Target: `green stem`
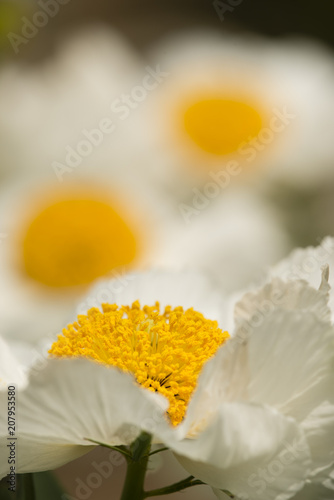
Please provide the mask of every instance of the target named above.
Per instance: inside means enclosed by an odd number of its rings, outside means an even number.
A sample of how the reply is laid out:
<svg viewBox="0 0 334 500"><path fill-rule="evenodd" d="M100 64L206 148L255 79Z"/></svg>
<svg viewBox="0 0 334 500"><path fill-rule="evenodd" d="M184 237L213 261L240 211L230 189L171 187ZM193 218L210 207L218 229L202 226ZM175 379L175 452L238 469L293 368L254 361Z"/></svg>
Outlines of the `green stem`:
<svg viewBox="0 0 334 500"><path fill-rule="evenodd" d="M35 500L35 489L34 485L33 474L31 473L24 473L26 474L20 474L19 477L18 500Z"/></svg>
<svg viewBox="0 0 334 500"><path fill-rule="evenodd" d="M160 448L153 451L149 453L149 456L151 456L158 453L169 450L169 448L167 447L162 447L164 448Z"/></svg>
<svg viewBox="0 0 334 500"><path fill-rule="evenodd" d="M145 498L170 494L193 486L205 484L202 481L194 479L193 475L185 479L173 484L169 486L158 489L145 492Z"/></svg>
<svg viewBox="0 0 334 500"><path fill-rule="evenodd" d="M131 446L132 458L127 458L128 465L127 466L127 471L121 500L144 500L146 495L144 491L144 484L147 466L149 458L149 453L151 445L151 435L146 433L142 433Z"/></svg>
<svg viewBox="0 0 334 500"><path fill-rule="evenodd" d="M131 458L132 455L128 452L125 446L114 446L103 443L92 439L87 438L83 438L86 440L95 444L117 451L125 456L125 457L130 458Z"/></svg>
<svg viewBox="0 0 334 500"><path fill-rule="evenodd" d="M228 496L233 499L236 497L229 491L227 490L222 489L224 490L220 490L223 492Z"/></svg>

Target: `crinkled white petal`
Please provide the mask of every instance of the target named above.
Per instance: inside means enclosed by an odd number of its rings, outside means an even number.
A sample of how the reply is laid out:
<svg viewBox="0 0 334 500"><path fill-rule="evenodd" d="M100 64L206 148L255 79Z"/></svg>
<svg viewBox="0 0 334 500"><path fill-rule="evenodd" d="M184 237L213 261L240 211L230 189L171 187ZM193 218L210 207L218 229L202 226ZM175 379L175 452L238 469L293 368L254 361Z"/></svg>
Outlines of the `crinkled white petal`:
<svg viewBox="0 0 334 500"><path fill-rule="evenodd" d="M250 399L267 403L276 407L284 414L293 416L301 425L304 430L311 450L313 470L333 459L333 448L330 437L334 435L333 375L334 359L334 331L331 324L320 322L316 315L305 312L301 313L289 312L285 314L281 312L274 312L269 318L264 318L262 324L251 332L248 344L248 364L250 376L250 382L248 386L248 394ZM328 401L332 403L326 407L327 413L323 405ZM311 429L315 425L317 432Z"/></svg>
<svg viewBox="0 0 334 500"><path fill-rule="evenodd" d="M248 400L271 405L288 415L291 415L301 421L313 410L330 397L329 386L332 378L334 353L334 329L329 323L320 322L316 315L310 312L291 311L274 308L262 310L261 314L257 313L242 323L237 330L235 336L226 342L212 359L208 361L199 378L197 389L190 403L184 424L190 428L197 425L218 406L218 401Z"/></svg>
<svg viewBox="0 0 334 500"><path fill-rule="evenodd" d="M233 403L222 403L215 418L205 430L194 439L188 439L172 446L181 464L191 474L215 488L230 490L233 494L242 495L250 500L273 500L278 498L286 500L302 487L307 476L310 459L309 449L302 430L294 420L281 414L269 407L247 403L237 402ZM269 479L267 481L262 478L262 470Z"/></svg>
<svg viewBox="0 0 334 500"><path fill-rule="evenodd" d="M43 370L31 377L27 388L18 394L19 408L17 415L17 435L19 446L19 459L17 465L17 473L53 469L90 450L92 445L86 438L111 445L130 444L142 430L154 433L154 429L169 427L165 415L167 401L161 396L140 388L129 375L116 369L83 359L51 359ZM0 415L1 432L0 447L5 446L7 439L7 424L6 415L7 395L1 392L0 397L1 410ZM0 477L6 476L8 466L7 459L3 454L0 459Z"/></svg>
<svg viewBox="0 0 334 500"><path fill-rule="evenodd" d="M318 389L318 398L324 401L314 408L306 417L301 424L307 438L312 453L313 467L312 476L312 481L329 486L328 482L330 473L332 473L331 486L334 490L334 448L333 444L334 430L334 394L333 390L334 384L334 373L327 384Z"/></svg>
<svg viewBox="0 0 334 500"><path fill-rule="evenodd" d="M236 304L234 310L234 317L236 325L240 325L245 322L250 322L255 315L262 316L269 313L278 307L283 309L313 312L318 316L320 320L327 321L331 319L331 312L328 306L330 287L328 284L328 267L323 272L323 279L321 289L317 290L307 284L307 282L300 280L285 282L279 278L275 278L257 291L246 292Z"/></svg>
<svg viewBox="0 0 334 500"><path fill-rule="evenodd" d="M331 463L331 464L317 472L317 474L314 479L318 481L325 487L331 491L334 498L334 462Z"/></svg>
<svg viewBox="0 0 334 500"><path fill-rule="evenodd" d="M317 395L324 385L326 388L332 374L334 355L334 330L330 324L321 322L312 313L277 310L261 318L255 317L249 321L247 348L247 361L250 377L248 388L249 397L253 400L273 405L285 413L292 415L299 420L305 417L317 404L322 402L323 394L321 393L320 400Z"/></svg>
<svg viewBox="0 0 334 500"><path fill-rule="evenodd" d="M321 467L333 460L332 437L334 433L333 377L334 355L334 331L331 324L320 321L314 313L278 309L253 315L247 323L242 323L235 336L224 344L212 360L208 361L199 378L197 389L189 405L186 417L180 428L184 427L184 432L196 435L208 426L218 410L220 401L247 401L270 405L284 415L293 417L298 422L306 437L312 458L311 470L313 474Z"/></svg>
<svg viewBox="0 0 334 500"><path fill-rule="evenodd" d="M318 289L321 284L321 273L324 266L329 265L329 284L331 288L329 304L332 312L332 320L334 316L334 238L330 237L325 237L317 247L297 248L288 257L273 267L270 272L270 278L275 277L279 277L284 280L289 281L300 279L307 281L313 287Z"/></svg>

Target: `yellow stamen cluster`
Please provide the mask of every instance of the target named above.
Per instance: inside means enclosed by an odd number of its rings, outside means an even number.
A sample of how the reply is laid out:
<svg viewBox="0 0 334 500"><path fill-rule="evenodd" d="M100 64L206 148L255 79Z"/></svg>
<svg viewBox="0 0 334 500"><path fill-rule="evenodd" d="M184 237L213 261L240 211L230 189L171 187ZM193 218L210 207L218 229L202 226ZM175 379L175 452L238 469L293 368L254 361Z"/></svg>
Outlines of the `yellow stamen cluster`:
<svg viewBox="0 0 334 500"><path fill-rule="evenodd" d="M51 287L68 287L88 284L98 277L106 274L116 267L129 264L135 258L137 249L135 237L126 223L112 206L102 200L87 196L75 197L55 201L47 206L40 207L26 229L23 240L23 265L26 273L35 280Z"/></svg>
<svg viewBox="0 0 334 500"><path fill-rule="evenodd" d="M227 332L222 332L216 321L206 320L202 314L191 309L184 311L182 307L172 308L168 305L161 315L158 301L153 307L145 306L141 308L137 300L131 306L122 306L102 304L102 312L96 308L90 309L86 315L78 316L78 321L68 326L49 351L51 355L59 357L74 357L83 356L105 364L114 366L133 374L140 385L152 391L159 392L169 400L168 416L173 425L179 424L184 417L191 396L196 386L198 376L204 364L230 336Z"/></svg>
<svg viewBox="0 0 334 500"><path fill-rule="evenodd" d="M262 127L262 120L261 116L255 107L245 103L227 99L216 98L206 99L200 99L189 106L184 113L184 126L187 133L194 142L203 150L214 155L224 155L236 152L242 143L247 143L251 139L258 135Z"/></svg>

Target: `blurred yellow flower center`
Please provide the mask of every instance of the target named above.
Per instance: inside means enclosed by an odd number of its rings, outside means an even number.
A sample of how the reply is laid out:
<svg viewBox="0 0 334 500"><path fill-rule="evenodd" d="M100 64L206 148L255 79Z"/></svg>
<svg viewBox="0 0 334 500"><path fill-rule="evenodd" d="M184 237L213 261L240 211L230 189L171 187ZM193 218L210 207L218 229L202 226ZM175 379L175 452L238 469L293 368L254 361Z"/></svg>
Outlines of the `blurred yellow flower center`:
<svg viewBox="0 0 334 500"><path fill-rule="evenodd" d="M152 391L158 392L166 397L169 402L168 416L172 424L176 425L181 422L185 414L189 400L196 386L198 376L204 364L230 336L218 328L217 322L205 319L202 314L191 309L184 311L182 307L172 308L168 305L161 315L158 301L153 307L145 306L141 308L137 300L131 307L106 304L102 304L102 312L96 308L90 309L86 315L78 316L78 321L68 326L58 338L50 350L50 354L59 357L84 356L105 364L114 366L133 374L140 385Z"/></svg>
<svg viewBox="0 0 334 500"><path fill-rule="evenodd" d="M243 142L247 142L252 138L257 136L262 127L262 119L258 111L249 105L242 102L238 102L233 100L215 99L206 99L197 102L188 107L184 114L184 124L186 132L195 143L203 150L209 153L217 155L224 155L236 152Z"/></svg>
<svg viewBox="0 0 334 500"><path fill-rule="evenodd" d="M26 273L32 278L46 285L53 287L64 287L88 284L98 277L104 275L116 267L130 263L134 259L136 252L136 243L135 238L129 228L112 206L107 203L94 199L84 198L74 198L57 201L41 210L30 223L23 238L23 262Z"/></svg>

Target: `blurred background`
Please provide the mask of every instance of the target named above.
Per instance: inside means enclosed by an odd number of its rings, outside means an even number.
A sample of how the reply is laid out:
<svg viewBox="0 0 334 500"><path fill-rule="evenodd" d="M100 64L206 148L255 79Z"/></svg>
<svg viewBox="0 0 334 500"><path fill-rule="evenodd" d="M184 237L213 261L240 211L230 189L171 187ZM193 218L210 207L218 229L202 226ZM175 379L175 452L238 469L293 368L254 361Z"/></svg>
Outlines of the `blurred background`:
<svg viewBox="0 0 334 500"><path fill-rule="evenodd" d="M227 9L223 27L212 2L205 2L201 0L187 1L172 1L167 4L144 0L140 3L133 1L118 1L108 2L97 0L93 3L83 0L70 0L44 33L21 53L21 57L33 60L50 55L55 43L68 31L80 26L98 22L106 23L125 35L136 47L143 51L160 37L174 32L195 27L209 27L215 29L242 32L251 31L274 37L296 34L314 38L330 45L334 45L334 36L331 23L334 6L330 0L323 0L316 5L311 0L307 1L296 0L293 4L287 0L273 0L269 3L264 0L258 0L224 3L238 8L232 11ZM29 8L36 9L36 2L25 0L23 1L2 1L2 28L4 36L15 26L19 16L24 14ZM13 56L9 47L8 57ZM15 11L18 15L8 13ZM9 45L6 40L4 45ZM233 12L232 16L227 14Z"/></svg>
<svg viewBox="0 0 334 500"><path fill-rule="evenodd" d="M271 0L172 0L168 2L101 0L0 0L0 334L15 342L37 343L55 336L80 306L91 283L104 276L114 277L123 286L125 272L154 266L201 268L209 274L225 294L263 282L268 267L287 255L296 246L318 245L324 236L334 234L334 62L333 1ZM118 499L125 468L115 463L112 472L97 489L86 482L95 464L110 459L106 450L98 450L58 470L56 475L68 498L57 491L55 498ZM184 473L170 455L164 454L153 464L149 480L153 489L184 477ZM215 497L203 486L173 495L169 498L209 499Z"/></svg>

